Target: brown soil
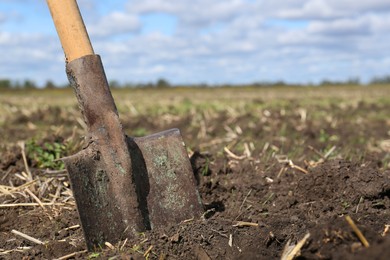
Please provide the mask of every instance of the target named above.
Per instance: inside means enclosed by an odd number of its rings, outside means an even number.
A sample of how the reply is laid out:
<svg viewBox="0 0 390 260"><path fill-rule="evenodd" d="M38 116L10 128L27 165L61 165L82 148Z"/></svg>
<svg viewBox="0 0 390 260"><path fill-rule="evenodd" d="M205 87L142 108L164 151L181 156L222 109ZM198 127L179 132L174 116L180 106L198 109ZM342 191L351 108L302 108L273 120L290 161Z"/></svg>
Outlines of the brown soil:
<svg viewBox="0 0 390 260"><path fill-rule="evenodd" d="M353 113L363 114L374 109L366 104L360 104L351 110L330 106L334 118L327 123L325 119L309 119L303 123L297 112L286 113L270 108L261 119L254 114L241 114L234 118L223 112L205 116L207 136L200 135L201 129L193 126L195 118L184 116L160 125L149 119L146 123L140 116L135 126L125 119L124 125L131 128L142 127L151 132L162 127L179 126L193 151L191 161L205 210L204 216L200 219L191 220L160 230L147 231L135 239L120 241L114 248L85 252L85 245L73 199L56 206L0 208L0 259L52 259L74 253L71 259L99 258L104 259L145 259L212 259L280 259L287 245L294 245L310 233L309 237L296 257L300 259L390 259L390 237L386 228L390 223L390 171L387 167L388 150L380 148L376 141L386 139L385 119L378 119L357 127L354 120L343 122L343 117L354 118ZM27 183L15 175L25 171L21 151L15 144L4 148L0 161L0 185L22 185ZM236 133L244 132L239 138L248 142L256 142L256 148L251 149L251 154L243 157L221 152L227 141L210 143L233 133L222 126L240 125L241 130L230 127ZM56 185L45 191L40 197L55 193L58 185L68 185L65 172L56 175L31 167L33 178L43 182L51 178ZM0 204L35 201L24 193L16 193L11 196L0 195ZM355 151L352 155L339 154L323 159L319 154L328 151L333 145L340 147L348 144L348 150ZM346 220L349 215L370 245L366 248ZM37 245L12 233L13 228L47 243L43 245ZM292 153L287 159L279 154L292 151L298 146L295 140L300 135L300 146L305 148L299 153ZM366 143L350 142L353 137L364 136ZM245 154L241 150L232 145L231 150L238 154ZM387 106L373 108L384 112ZM321 129L329 135L322 136ZM329 138L324 143L321 138Z"/></svg>
<svg viewBox="0 0 390 260"><path fill-rule="evenodd" d="M199 188L207 213L203 219L192 221L158 231L150 231L140 235L139 239L128 241L122 250L112 250L103 252L99 255L104 258L115 255L141 257L135 250L144 252L153 245L153 253L149 257L157 258L163 255L168 259L245 259L279 259L285 245L289 240L293 243L303 238L305 234L310 233L310 238L302 250L300 259L387 259L390 255L390 236L382 236L385 224L390 223L388 211L390 204L390 185L389 170L381 173L374 165L361 165L340 160L333 160L316 167L307 174L289 170L278 176L278 172L263 174L256 172L250 161L245 167L245 175L240 168L227 174L217 170L221 167L214 165L210 176L200 176ZM0 239L3 249L10 250L19 247L33 246L30 250L3 255L3 259L27 259L42 258L49 259L80 251L85 249L81 229L65 230L79 223L77 213L74 209L62 209L50 210L20 208L11 210L0 209ZM368 249L364 248L344 218L347 215L351 216L371 245ZM10 233L13 228L50 243L37 246ZM202 169L204 158L200 156L193 159L195 169ZM238 220L256 224L258 226L235 226ZM76 257L84 258L88 255L84 253Z"/></svg>

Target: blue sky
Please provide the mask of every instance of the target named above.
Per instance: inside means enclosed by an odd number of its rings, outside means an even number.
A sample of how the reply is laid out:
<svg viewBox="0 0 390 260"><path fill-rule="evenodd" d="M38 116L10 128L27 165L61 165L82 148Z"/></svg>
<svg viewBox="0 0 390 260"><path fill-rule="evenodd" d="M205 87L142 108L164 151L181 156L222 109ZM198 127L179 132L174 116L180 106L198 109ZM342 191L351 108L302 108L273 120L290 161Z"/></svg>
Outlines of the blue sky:
<svg viewBox="0 0 390 260"><path fill-rule="evenodd" d="M334 80L345 80L358 77L365 83L375 76L390 75L390 0L355 1L349 0L272 0L116 0L106 1L78 0L79 4L96 53L102 56L108 79L135 83L155 81L160 78L164 78L175 84L218 83L246 83L283 80L292 83L316 83L325 79ZM22 81L28 78L42 85L49 79L61 85L67 81L64 71L64 56L48 10L44 0L0 0L0 78Z"/></svg>

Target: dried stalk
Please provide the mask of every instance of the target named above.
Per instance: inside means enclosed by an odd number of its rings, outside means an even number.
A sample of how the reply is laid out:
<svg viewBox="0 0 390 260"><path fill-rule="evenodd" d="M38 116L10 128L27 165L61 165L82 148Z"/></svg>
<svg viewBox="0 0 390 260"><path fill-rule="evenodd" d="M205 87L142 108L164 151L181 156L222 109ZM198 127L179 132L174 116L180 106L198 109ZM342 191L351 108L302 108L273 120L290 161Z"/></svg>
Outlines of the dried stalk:
<svg viewBox="0 0 390 260"><path fill-rule="evenodd" d="M36 203L15 203L13 204L0 204L0 208L6 208L23 207L33 207L40 206L40 204ZM44 206L61 206L66 205L63 203L40 203Z"/></svg>
<svg viewBox="0 0 390 260"><path fill-rule="evenodd" d="M18 142L18 144L21 149L22 156L25 168L26 171L29 179L28 180L28 181L32 181L33 180L32 175L31 173L28 165L26 156L25 151L25 143L21 141L22 142Z"/></svg>
<svg viewBox="0 0 390 260"><path fill-rule="evenodd" d="M282 254L281 260L292 260L297 256L299 255L301 249L306 242L309 237L310 237L310 233L307 233L295 246L291 246L290 243L290 241L288 241Z"/></svg>
<svg viewBox="0 0 390 260"><path fill-rule="evenodd" d="M235 222L237 223L232 226L235 227L241 227L250 226L257 227L260 225L257 223L247 222L241 221L237 221L239 222Z"/></svg>
<svg viewBox="0 0 390 260"><path fill-rule="evenodd" d="M39 205L39 206L43 208L44 209L45 209L44 205L42 203L36 195L27 188L26 187L26 191Z"/></svg>
<svg viewBox="0 0 390 260"><path fill-rule="evenodd" d="M73 257L79 254L83 254L89 252L86 250L82 250L84 251L80 251L69 254L56 259L54 260L65 260Z"/></svg>
<svg viewBox="0 0 390 260"><path fill-rule="evenodd" d="M243 156L239 156L230 151L227 147L224 147L224 151L227 153L228 157L229 157L236 160L242 160L248 157L244 155Z"/></svg>
<svg viewBox="0 0 390 260"><path fill-rule="evenodd" d="M369 244L367 240L364 236L360 230L356 225L350 216L347 215L345 218L346 220L353 230L358 237L361 242L366 248L369 247Z"/></svg>
<svg viewBox="0 0 390 260"><path fill-rule="evenodd" d="M39 244L43 244L45 243L41 241L28 235L16 230L13 230L10 232L21 237L32 242L41 245Z"/></svg>

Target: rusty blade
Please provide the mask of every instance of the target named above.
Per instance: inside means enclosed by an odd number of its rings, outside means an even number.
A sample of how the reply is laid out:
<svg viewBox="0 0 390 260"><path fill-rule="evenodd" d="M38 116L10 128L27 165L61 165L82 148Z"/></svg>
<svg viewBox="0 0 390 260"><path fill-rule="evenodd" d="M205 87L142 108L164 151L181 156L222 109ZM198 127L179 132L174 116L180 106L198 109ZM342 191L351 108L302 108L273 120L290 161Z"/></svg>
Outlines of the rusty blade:
<svg viewBox="0 0 390 260"><path fill-rule="evenodd" d="M192 169L185 146L179 130L177 129L172 129L152 135L138 138L127 138L133 167L133 172L136 182L137 192L139 197L142 213L145 220L148 220L152 229L156 229L170 225L176 224L187 219L200 216L203 212L203 208Z"/></svg>
<svg viewBox="0 0 390 260"><path fill-rule="evenodd" d="M154 135L138 138L127 138L127 143L130 151L132 168L135 182L139 208L142 216L142 226L138 225L138 229L134 229L134 217L121 207L122 203L132 204L132 195L127 187L130 183L128 175L118 180L118 176L107 167L99 152L100 146L92 144L82 151L64 160L68 171L88 248L92 250L96 245L101 245L107 241L114 243L125 237L135 237L138 232L150 229L157 229L178 223L188 219L201 216L203 209L193 173L182 138L178 129L172 129ZM119 196L112 191L121 187L123 193Z"/></svg>

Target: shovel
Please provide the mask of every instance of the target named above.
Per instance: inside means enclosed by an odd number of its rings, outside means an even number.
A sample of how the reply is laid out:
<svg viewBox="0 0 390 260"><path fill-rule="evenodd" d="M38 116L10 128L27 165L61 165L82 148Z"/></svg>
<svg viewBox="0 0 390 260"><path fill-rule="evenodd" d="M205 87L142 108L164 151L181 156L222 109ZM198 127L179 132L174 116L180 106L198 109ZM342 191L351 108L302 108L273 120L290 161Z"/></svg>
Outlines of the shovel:
<svg viewBox="0 0 390 260"><path fill-rule="evenodd" d="M78 7L76 0L47 0L50 11L66 57L66 73L77 97L79 106L88 129L85 145L82 151L63 159L69 175L88 250L93 250L107 242L114 243L125 238L133 238L146 230L157 229L199 216L203 213L203 208L196 185L192 169L179 129L172 129L149 136L137 138L127 137L122 128L114 101L109 88L101 60L99 55L95 55Z"/></svg>

